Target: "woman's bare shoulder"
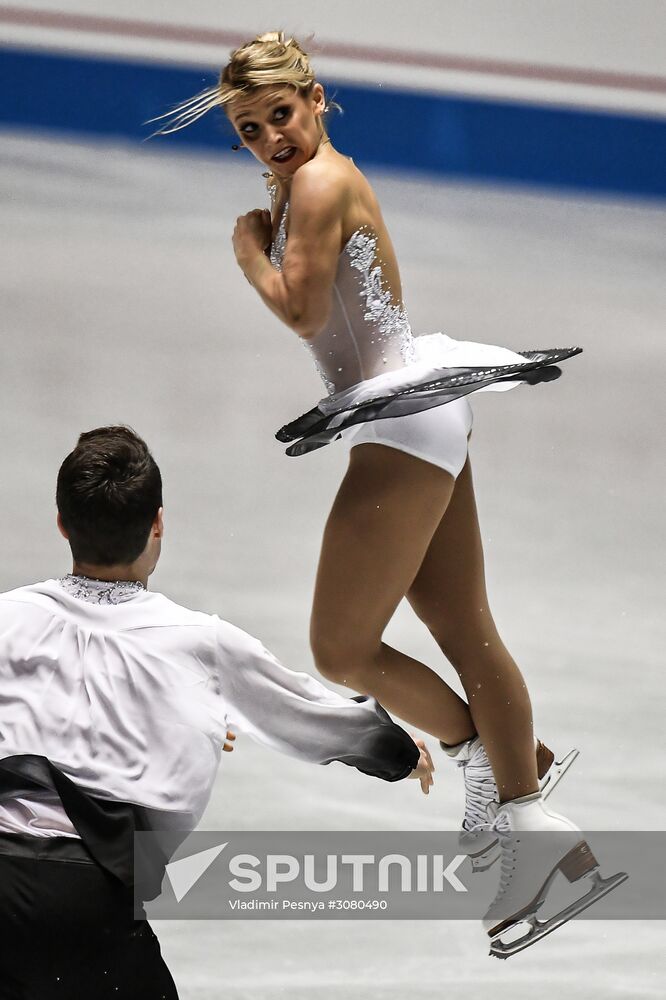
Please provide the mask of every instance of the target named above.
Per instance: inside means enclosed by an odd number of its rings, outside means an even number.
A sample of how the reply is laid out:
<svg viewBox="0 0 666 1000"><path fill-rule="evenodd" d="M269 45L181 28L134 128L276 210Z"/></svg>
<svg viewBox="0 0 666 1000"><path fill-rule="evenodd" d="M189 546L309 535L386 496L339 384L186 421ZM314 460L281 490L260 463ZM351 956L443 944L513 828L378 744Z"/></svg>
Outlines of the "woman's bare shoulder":
<svg viewBox="0 0 666 1000"><path fill-rule="evenodd" d="M323 198L328 203L335 202L344 210L359 189L364 180L363 176L348 158L336 152L334 156L316 157L301 166L294 175L292 182L291 200L319 201Z"/></svg>

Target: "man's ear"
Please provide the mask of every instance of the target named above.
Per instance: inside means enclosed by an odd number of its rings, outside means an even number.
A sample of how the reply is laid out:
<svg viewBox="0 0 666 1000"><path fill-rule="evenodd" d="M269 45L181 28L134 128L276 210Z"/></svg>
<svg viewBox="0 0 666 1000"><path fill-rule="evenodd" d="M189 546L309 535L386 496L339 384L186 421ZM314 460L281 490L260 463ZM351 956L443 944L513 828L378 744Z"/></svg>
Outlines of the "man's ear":
<svg viewBox="0 0 666 1000"><path fill-rule="evenodd" d="M57 514L57 519L56 521L58 529L61 535L67 540L69 540L69 536L63 524L61 516L59 510Z"/></svg>

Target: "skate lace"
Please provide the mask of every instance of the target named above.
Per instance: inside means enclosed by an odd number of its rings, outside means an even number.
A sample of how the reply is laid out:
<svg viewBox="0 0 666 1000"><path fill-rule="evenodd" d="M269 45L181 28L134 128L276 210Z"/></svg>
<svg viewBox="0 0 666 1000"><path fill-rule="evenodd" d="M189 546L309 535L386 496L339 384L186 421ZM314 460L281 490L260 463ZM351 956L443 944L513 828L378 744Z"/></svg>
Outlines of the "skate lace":
<svg viewBox="0 0 666 1000"><path fill-rule="evenodd" d="M506 891L515 869L516 851L516 844L521 841L510 836L513 832L510 821L506 813L499 812L488 826L491 831L497 833L501 849L500 876L498 890L495 902Z"/></svg>
<svg viewBox="0 0 666 1000"><path fill-rule="evenodd" d="M487 810L490 803L497 800L497 790L491 766L483 746L479 746L468 761L459 761L458 766L463 768L463 775L466 795L465 812L462 827L466 832L488 830L490 826Z"/></svg>

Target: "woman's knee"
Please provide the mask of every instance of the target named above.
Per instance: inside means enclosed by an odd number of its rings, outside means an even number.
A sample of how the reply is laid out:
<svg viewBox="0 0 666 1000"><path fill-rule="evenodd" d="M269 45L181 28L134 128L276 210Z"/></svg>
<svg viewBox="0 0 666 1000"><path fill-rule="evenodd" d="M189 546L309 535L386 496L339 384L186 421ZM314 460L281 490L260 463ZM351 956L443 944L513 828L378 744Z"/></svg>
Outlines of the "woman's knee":
<svg viewBox="0 0 666 1000"><path fill-rule="evenodd" d="M310 637L310 646L318 672L327 679L339 683L339 674L342 668L342 661L333 641L318 629L311 628Z"/></svg>
<svg viewBox="0 0 666 1000"><path fill-rule="evenodd" d="M358 684L371 668L381 642L350 635L344 627L329 627L326 623L312 622L310 633L310 642L315 664L320 674L330 681L358 688Z"/></svg>

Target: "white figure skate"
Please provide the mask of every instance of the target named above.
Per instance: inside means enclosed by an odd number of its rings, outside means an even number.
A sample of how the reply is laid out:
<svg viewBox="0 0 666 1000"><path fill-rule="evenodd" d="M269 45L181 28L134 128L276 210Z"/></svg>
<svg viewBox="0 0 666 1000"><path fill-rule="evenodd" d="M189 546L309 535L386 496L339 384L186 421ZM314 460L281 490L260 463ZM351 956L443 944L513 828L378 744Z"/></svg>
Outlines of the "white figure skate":
<svg viewBox="0 0 666 1000"><path fill-rule="evenodd" d="M462 768L466 795L465 812L458 844L470 859L473 873L480 873L491 867L500 857L500 849L497 834L490 829L491 819L488 815L488 808L491 803L497 803L499 798L491 766L480 738L476 736L460 744L450 747L440 742L442 749ZM579 750L572 750L560 761L555 761L554 754L540 740L536 740L535 748L540 791L544 799L551 793L579 754Z"/></svg>
<svg viewBox="0 0 666 1000"><path fill-rule="evenodd" d="M528 947L556 929L614 889L629 877L623 871L605 879L598 872L599 866L582 833L571 821L544 807L541 792L530 795L489 807L490 814L497 812L491 827L499 836L501 851L501 872L498 892L483 920L483 926L491 940L490 955L505 959ZM571 884L588 877L591 885L587 892L552 917L541 920L535 915L545 900L559 871ZM525 934L516 936L515 929L525 925Z"/></svg>

